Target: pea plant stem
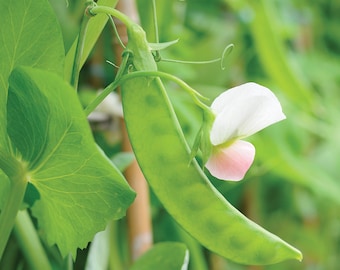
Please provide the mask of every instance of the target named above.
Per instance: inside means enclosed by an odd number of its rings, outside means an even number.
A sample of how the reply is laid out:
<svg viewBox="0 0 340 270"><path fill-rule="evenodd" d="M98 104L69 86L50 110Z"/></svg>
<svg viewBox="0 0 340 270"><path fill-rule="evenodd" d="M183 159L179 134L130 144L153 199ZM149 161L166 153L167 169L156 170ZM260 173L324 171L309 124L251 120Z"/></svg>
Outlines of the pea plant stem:
<svg viewBox="0 0 340 270"><path fill-rule="evenodd" d="M156 43L159 43L159 35L158 28L157 15L156 4L155 0L152 0L153 17L154 28L155 40ZM155 53L155 59L159 59L161 58L159 50L156 50Z"/></svg>
<svg viewBox="0 0 340 270"><path fill-rule="evenodd" d="M114 8L103 6L96 6L92 8L88 11L93 15L94 15L102 13L113 16L121 21L127 26L131 25L133 22L130 18L123 13Z"/></svg>
<svg viewBox="0 0 340 270"><path fill-rule="evenodd" d="M36 230L29 215L26 210L24 211L19 211L17 215L14 228L14 232L24 254L29 264L32 269L41 270L51 270L52 268L42 245Z"/></svg>
<svg viewBox="0 0 340 270"><path fill-rule="evenodd" d="M86 107L84 111L87 117L92 111L94 111L97 106L104 100L107 95L108 95L118 87L119 83L116 79L115 81L108 85L93 101Z"/></svg>
<svg viewBox="0 0 340 270"><path fill-rule="evenodd" d="M171 80L175 82L192 96L195 103L200 107L206 111L211 112L208 106L199 100L198 98L207 99L199 93L182 80L170 74L158 71L138 71L123 75L119 72L123 70L126 65L128 58L127 53L123 59L122 64L117 75L115 80L110 84L86 107L84 111L87 116L104 100L107 95L116 89L119 85L128 80L133 78L140 77L149 77L156 76Z"/></svg>
<svg viewBox="0 0 340 270"><path fill-rule="evenodd" d="M16 217L19 209L23 200L26 189L27 183L23 174L19 171L15 176L9 177L10 181L11 181L9 194L6 202L2 210L0 217L0 230L1 234L0 241L0 256L1 258L5 248L9 237L15 222Z"/></svg>
<svg viewBox="0 0 340 270"><path fill-rule="evenodd" d="M109 246L110 244L109 250L110 248L109 265L108 270L124 269L124 265L120 247L121 247L121 243L119 237L121 233L121 228L119 225L118 221L111 221L107 228L108 228L109 232Z"/></svg>
<svg viewBox="0 0 340 270"><path fill-rule="evenodd" d="M121 78L125 69L126 69L129 56L127 53L120 61L121 63L121 65L116 76L115 80L110 84L102 91L100 95L99 95L86 107L84 111L87 117L106 97L107 96L117 88L120 82L120 78Z"/></svg>
<svg viewBox="0 0 340 270"><path fill-rule="evenodd" d="M167 73L158 71L138 71L124 75L121 79L121 83L130 79L138 77L150 77L155 76L174 81L176 83L189 94L191 95L195 103L204 110L208 112L210 112L210 108L205 104L199 100L199 98L203 99L207 98L203 96L194 89L191 87L186 83L177 77Z"/></svg>
<svg viewBox="0 0 340 270"><path fill-rule="evenodd" d="M5 248L10 234L14 224L16 216L23 199L26 188L27 183L24 176L24 171L21 164L9 153L0 149L0 167L3 171L8 177L10 181L10 188L7 200L4 205L0 214L0 230L1 234L0 241L0 259L2 256L3 252Z"/></svg>
<svg viewBox="0 0 340 270"><path fill-rule="evenodd" d="M20 169L20 165L18 161L11 155L6 151L5 151L2 149L0 149L0 169L2 169L5 174L10 177L15 176Z"/></svg>
<svg viewBox="0 0 340 270"><path fill-rule="evenodd" d="M73 88L77 90L78 86L79 75L81 63L81 60L84 47L86 31L87 29L88 23L91 17L87 13L85 10L82 20L79 34L76 49L75 56L73 64L72 73L70 82L73 87Z"/></svg>

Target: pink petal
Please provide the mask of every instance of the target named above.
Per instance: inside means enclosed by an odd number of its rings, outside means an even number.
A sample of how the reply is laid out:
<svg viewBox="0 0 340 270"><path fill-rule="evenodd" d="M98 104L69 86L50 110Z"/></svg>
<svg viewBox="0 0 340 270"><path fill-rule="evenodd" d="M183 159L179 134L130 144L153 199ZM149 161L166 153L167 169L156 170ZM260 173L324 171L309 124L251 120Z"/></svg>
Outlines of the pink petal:
<svg viewBox="0 0 340 270"><path fill-rule="evenodd" d="M284 119L285 119L280 103L274 94L267 88L255 83L246 83L226 91L216 98L211 106L211 108L216 115L216 118L213 124L210 136L211 141L213 145L218 145L234 139L244 138L251 135L268 126Z"/></svg>
<svg viewBox="0 0 340 270"><path fill-rule="evenodd" d="M214 176L222 180L229 180L238 181L243 179L246 173L253 162L255 154L255 148L250 142L239 140L234 143L228 147L220 150L211 156L205 166L210 172Z"/></svg>

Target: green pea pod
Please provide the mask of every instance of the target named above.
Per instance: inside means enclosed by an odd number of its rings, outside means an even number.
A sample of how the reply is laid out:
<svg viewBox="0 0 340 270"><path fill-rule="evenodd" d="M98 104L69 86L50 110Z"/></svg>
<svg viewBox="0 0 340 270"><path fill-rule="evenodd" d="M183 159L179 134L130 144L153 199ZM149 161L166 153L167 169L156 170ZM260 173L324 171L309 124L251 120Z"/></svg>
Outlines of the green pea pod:
<svg viewBox="0 0 340 270"><path fill-rule="evenodd" d="M187 144L174 111L160 78L156 77L137 77L123 82L121 89L125 121L132 146L138 162L148 182L164 206L177 222L203 245L212 251L239 263L254 265L270 264L279 262L286 259L302 259L301 253L296 249L250 220L245 217L228 202L214 187L201 169L195 160L188 165L190 158L190 150ZM150 61L151 53L147 51L134 53L133 62L134 66L138 71L140 67L153 66L142 61ZM144 36L139 35L137 39L130 39L128 43L144 42L143 46L132 45L127 47L135 49L144 48L147 43ZM134 33L129 35L134 37L138 34Z"/></svg>

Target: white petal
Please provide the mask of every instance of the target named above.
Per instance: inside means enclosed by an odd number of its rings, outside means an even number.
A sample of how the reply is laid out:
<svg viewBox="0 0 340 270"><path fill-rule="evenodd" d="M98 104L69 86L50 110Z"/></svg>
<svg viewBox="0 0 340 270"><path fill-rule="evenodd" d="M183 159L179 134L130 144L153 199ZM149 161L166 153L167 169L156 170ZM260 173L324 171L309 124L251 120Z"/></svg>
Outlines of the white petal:
<svg viewBox="0 0 340 270"><path fill-rule="evenodd" d="M120 100L119 95L114 92L112 92L97 106L96 111L101 112L113 117L123 117L123 112L122 105ZM99 91L98 96L100 93Z"/></svg>
<svg viewBox="0 0 340 270"><path fill-rule="evenodd" d="M205 166L214 177L224 180L229 180L238 181L244 178L244 176L253 162L255 154L255 150L254 146L250 143L245 141L239 140L234 143L228 147L212 155Z"/></svg>
<svg viewBox="0 0 340 270"><path fill-rule="evenodd" d="M255 83L247 83L233 88L223 93L215 99L211 107L216 116L210 135L210 138L213 145L218 145L234 139L247 137L270 125L286 118L282 111L281 105L277 98L269 89Z"/></svg>

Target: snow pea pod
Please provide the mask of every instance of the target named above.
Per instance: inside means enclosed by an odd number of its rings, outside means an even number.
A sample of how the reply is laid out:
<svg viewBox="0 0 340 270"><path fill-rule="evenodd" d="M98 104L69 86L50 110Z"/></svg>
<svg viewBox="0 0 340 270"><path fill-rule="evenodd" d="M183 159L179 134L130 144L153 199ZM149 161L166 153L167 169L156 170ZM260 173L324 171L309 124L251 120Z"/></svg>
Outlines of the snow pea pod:
<svg viewBox="0 0 340 270"><path fill-rule="evenodd" d="M136 77L131 79L122 81L121 90L125 121L132 146L137 160L145 177L153 190L164 206L177 222L203 245L212 251L239 263L255 265L276 263L286 259L302 259L301 253L296 249L250 220L244 216L227 201L213 186L195 160L188 165L190 158L190 151L169 98L159 77ZM128 27L129 42L127 48L133 55L132 62L135 71L148 70L153 71L157 69L151 53L148 48L144 31L139 27Z"/></svg>

